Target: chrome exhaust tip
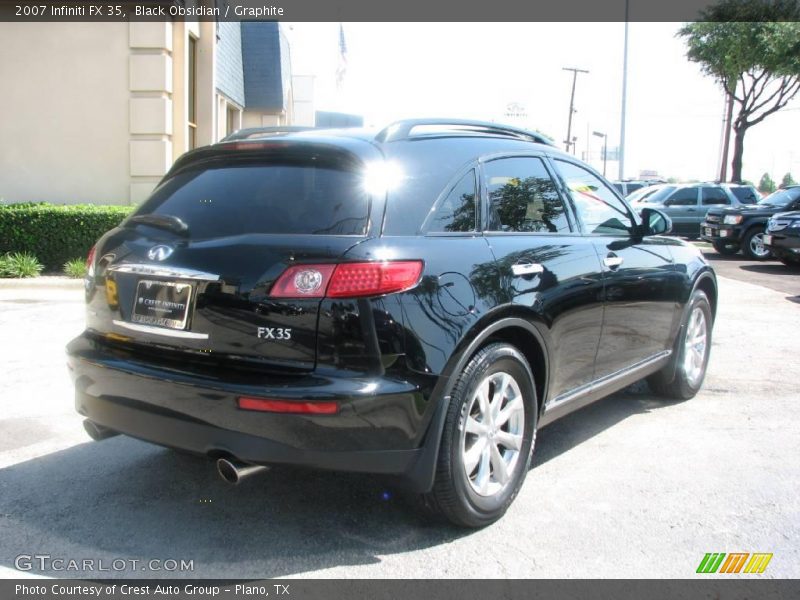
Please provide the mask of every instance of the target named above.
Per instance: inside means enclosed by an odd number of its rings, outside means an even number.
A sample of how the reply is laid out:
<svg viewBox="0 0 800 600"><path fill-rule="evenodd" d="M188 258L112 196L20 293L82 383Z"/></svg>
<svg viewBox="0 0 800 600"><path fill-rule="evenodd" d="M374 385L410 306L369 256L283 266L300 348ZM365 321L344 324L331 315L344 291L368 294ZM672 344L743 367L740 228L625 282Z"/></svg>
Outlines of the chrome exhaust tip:
<svg viewBox="0 0 800 600"><path fill-rule="evenodd" d="M221 478L229 484L236 485L246 478L263 471L269 470L269 466L257 465L243 462L233 458L219 458L216 464L217 471Z"/></svg>
<svg viewBox="0 0 800 600"><path fill-rule="evenodd" d="M100 441L118 435L120 433L100 425L86 418L83 422L83 426L88 435L95 441Z"/></svg>

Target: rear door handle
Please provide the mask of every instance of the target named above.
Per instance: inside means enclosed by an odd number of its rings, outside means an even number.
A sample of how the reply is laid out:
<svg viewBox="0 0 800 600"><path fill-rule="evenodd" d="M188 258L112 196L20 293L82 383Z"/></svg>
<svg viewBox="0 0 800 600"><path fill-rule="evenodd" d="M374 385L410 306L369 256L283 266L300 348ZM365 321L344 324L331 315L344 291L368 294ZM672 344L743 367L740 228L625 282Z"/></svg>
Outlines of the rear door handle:
<svg viewBox="0 0 800 600"><path fill-rule="evenodd" d="M612 270L617 268L624 262L622 257L616 256L606 256L603 261L607 268L612 269Z"/></svg>
<svg viewBox="0 0 800 600"><path fill-rule="evenodd" d="M521 276L539 274L544 272L544 268L541 264L535 263L517 263L512 266L512 273L516 276Z"/></svg>

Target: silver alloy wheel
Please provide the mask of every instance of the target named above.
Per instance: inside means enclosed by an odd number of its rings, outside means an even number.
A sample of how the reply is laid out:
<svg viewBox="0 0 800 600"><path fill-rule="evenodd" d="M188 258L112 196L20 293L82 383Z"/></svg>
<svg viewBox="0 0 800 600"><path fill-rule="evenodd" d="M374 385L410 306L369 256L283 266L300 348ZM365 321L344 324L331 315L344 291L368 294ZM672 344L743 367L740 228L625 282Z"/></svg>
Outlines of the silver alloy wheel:
<svg viewBox="0 0 800 600"><path fill-rule="evenodd" d="M483 379L470 400L461 432L462 461L467 478L473 490L480 496L493 496L502 492L512 480L511 476L519 458L523 442L525 423L525 406L519 385L512 375L505 372L496 372Z"/></svg>
<svg viewBox="0 0 800 600"><path fill-rule="evenodd" d="M764 232L758 233L752 236L750 240L749 245L750 249L754 256L760 258L764 258L770 255L770 251L764 245Z"/></svg>
<svg viewBox="0 0 800 600"><path fill-rule="evenodd" d="M683 366L689 385L695 387L702 377L705 369L707 338L707 324L705 312L701 308L696 306L692 311L688 322L684 345Z"/></svg>

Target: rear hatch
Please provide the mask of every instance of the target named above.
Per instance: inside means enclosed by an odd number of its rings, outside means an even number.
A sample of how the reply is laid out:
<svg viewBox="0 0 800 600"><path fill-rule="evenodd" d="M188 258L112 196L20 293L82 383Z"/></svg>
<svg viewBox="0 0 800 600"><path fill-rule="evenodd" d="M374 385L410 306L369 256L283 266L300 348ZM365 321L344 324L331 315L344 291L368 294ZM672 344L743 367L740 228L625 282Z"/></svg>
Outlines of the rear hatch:
<svg viewBox="0 0 800 600"><path fill-rule="evenodd" d="M370 145L359 155L350 150L306 142L256 143L246 142L224 144L194 152L179 161L150 197L127 221L98 241L87 286L88 330L110 342L165 356L171 353L174 357L265 364L304 370L315 366L319 298L273 298L270 292L277 278L291 265L336 263L351 248L371 236L371 213L382 214L382 207L376 207L362 185L363 160L375 151Z"/></svg>

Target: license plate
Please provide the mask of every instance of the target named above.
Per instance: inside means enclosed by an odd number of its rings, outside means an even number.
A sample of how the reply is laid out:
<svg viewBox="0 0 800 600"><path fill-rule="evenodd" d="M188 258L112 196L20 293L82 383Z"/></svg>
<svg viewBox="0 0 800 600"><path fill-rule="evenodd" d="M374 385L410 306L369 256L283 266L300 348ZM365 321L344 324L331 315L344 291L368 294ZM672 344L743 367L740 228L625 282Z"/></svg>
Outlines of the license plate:
<svg viewBox="0 0 800 600"><path fill-rule="evenodd" d="M763 238L763 243L768 245L772 243L772 236L770 235L764 235Z"/></svg>
<svg viewBox="0 0 800 600"><path fill-rule="evenodd" d="M704 229L705 235L710 237L713 235L712 230L712 229L707 227L707 228Z"/></svg>
<svg viewBox="0 0 800 600"><path fill-rule="evenodd" d="M188 318L188 314L192 291L192 285L185 283L180 283L143 280L138 282L136 296L131 320L137 323L174 329L185 329Z"/></svg>

